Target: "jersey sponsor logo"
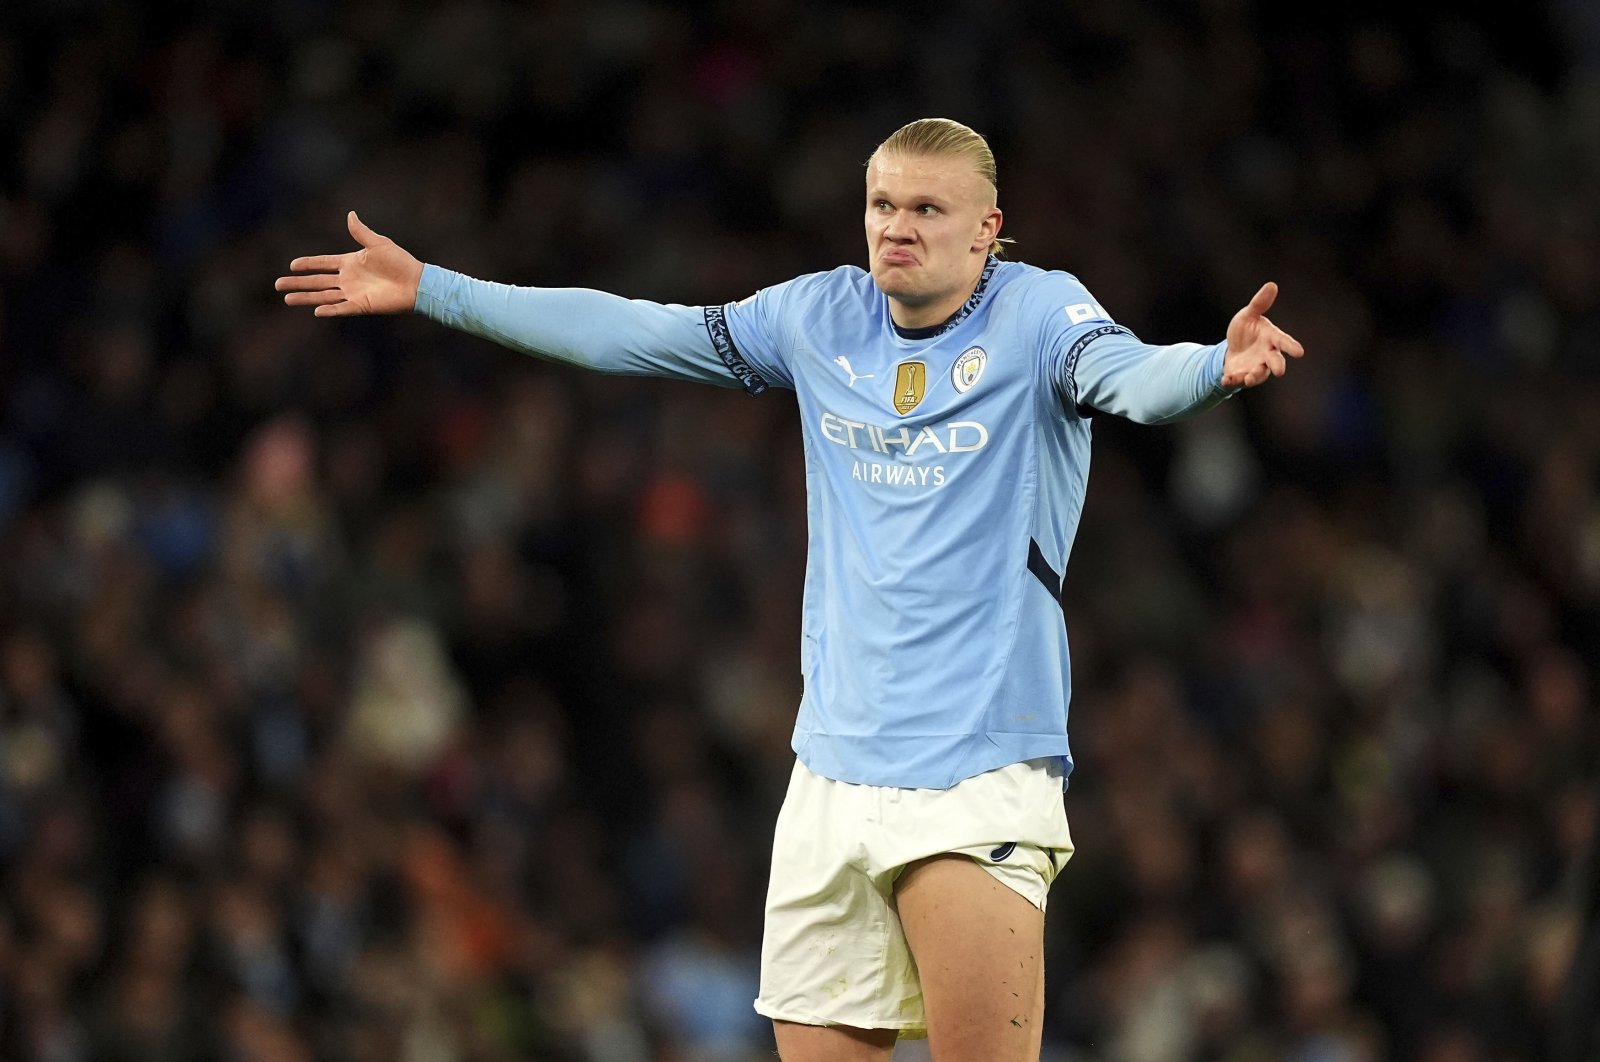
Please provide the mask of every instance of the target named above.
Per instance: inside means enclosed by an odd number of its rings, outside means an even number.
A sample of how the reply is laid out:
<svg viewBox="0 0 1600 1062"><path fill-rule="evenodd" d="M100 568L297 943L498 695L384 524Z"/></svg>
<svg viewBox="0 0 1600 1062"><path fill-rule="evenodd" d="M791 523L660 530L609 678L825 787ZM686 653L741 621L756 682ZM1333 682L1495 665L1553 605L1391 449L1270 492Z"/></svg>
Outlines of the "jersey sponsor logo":
<svg viewBox="0 0 1600 1062"><path fill-rule="evenodd" d="M947 466L940 459L966 460L951 456L981 451L989 442L989 429L979 421L955 421L913 429L906 425L880 425L847 418L825 410L817 421L821 438L852 451L851 478L867 486L913 489L943 489L956 468Z"/></svg>
<svg viewBox="0 0 1600 1062"><path fill-rule="evenodd" d="M853 450L868 450L881 454L894 454L897 450L906 457L916 456L920 452L943 454L975 452L985 447L990 439L988 429L978 421L955 421L940 425L925 426L915 431L905 426L887 427L841 417L831 412L823 412L818 425L824 439Z"/></svg>
<svg viewBox="0 0 1600 1062"><path fill-rule="evenodd" d="M852 389L856 381L862 379L874 379L874 374L858 374L854 372L848 357L842 355L835 357L834 361L849 377L848 386Z"/></svg>
<svg viewBox="0 0 1600 1062"><path fill-rule="evenodd" d="M1111 321L1110 315L1096 302L1091 302L1071 304L1064 307L1065 312L1073 324L1080 324L1095 320Z"/></svg>
<svg viewBox="0 0 1600 1062"><path fill-rule="evenodd" d="M980 346L973 346L964 351L956 360L952 368L951 375L952 383L958 393L966 393L977 383L983 372L987 361L987 354Z"/></svg>
<svg viewBox="0 0 1600 1062"><path fill-rule="evenodd" d="M852 460L852 479L866 484L879 484L890 487L921 488L942 488L948 479L945 465L909 465L876 461Z"/></svg>
<svg viewBox="0 0 1600 1062"><path fill-rule="evenodd" d="M893 394L893 405L897 412L903 416L911 412L923 399L926 389L926 364L921 361L905 361L896 366L896 377Z"/></svg>

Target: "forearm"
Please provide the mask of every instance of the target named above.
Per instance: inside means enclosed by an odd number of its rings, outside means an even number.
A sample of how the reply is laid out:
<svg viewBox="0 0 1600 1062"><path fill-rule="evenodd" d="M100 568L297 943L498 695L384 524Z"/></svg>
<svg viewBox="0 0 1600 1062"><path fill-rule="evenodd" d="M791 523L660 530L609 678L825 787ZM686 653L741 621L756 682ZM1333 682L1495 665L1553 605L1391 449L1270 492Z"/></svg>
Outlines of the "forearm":
<svg viewBox="0 0 1600 1062"><path fill-rule="evenodd" d="M632 300L590 289L519 287L479 280L432 265L426 265L418 290L415 310L441 324L485 338L518 351L605 373L664 376L734 386L737 382L728 373L709 339L702 309Z"/></svg>
<svg viewBox="0 0 1600 1062"><path fill-rule="evenodd" d="M1079 403L1144 424L1162 424L1212 408L1234 393L1220 385L1226 342L1212 345L1181 343L1163 346L1144 344L1126 332L1099 337L1087 345L1073 369Z"/></svg>

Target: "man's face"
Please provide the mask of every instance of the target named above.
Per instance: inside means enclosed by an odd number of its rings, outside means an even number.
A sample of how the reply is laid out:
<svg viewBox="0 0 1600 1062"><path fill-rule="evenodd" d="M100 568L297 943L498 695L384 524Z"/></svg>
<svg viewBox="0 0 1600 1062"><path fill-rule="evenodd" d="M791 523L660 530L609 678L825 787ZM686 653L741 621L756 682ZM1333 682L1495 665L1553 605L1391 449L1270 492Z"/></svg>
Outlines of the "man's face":
<svg viewBox="0 0 1600 1062"><path fill-rule="evenodd" d="M968 161L954 156L876 155L867 167L865 224L871 272L879 288L892 300L894 320L905 327L923 327L941 322L955 312L972 291L1003 218L994 203L993 188Z"/></svg>

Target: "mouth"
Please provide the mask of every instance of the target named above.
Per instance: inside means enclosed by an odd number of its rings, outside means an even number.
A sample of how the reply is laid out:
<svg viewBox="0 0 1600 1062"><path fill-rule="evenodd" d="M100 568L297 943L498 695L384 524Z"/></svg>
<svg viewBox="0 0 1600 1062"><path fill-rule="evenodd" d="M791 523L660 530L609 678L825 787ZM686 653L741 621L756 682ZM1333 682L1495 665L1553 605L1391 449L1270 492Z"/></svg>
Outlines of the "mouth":
<svg viewBox="0 0 1600 1062"><path fill-rule="evenodd" d="M889 250L880 254L879 261L885 265L913 265L917 263L915 256L910 251L900 250Z"/></svg>

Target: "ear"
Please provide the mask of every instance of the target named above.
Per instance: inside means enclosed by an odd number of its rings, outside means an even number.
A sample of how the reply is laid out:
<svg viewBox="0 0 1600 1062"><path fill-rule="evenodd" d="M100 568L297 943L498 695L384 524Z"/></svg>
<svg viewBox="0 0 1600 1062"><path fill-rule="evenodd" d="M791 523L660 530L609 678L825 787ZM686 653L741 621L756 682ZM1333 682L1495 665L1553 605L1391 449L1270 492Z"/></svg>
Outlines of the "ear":
<svg viewBox="0 0 1600 1062"><path fill-rule="evenodd" d="M988 207L981 221L979 229L975 237L972 247L972 251L987 254L990 247L999 234L1003 223L1003 213L998 207Z"/></svg>

